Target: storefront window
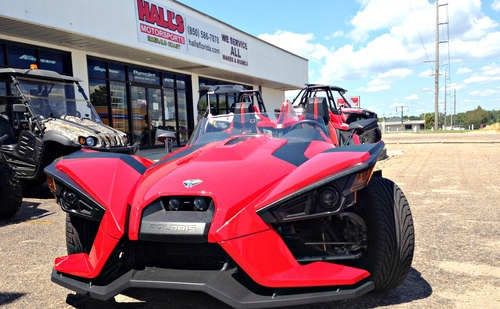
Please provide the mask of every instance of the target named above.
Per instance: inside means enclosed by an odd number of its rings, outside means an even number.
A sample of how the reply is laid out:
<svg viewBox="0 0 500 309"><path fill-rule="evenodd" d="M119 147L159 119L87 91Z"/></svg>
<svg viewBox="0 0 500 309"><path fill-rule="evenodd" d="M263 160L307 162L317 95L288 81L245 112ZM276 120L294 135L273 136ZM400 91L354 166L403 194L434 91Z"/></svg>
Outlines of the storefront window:
<svg viewBox="0 0 500 309"><path fill-rule="evenodd" d="M150 84L160 84L160 80L159 73L154 71L141 68L129 68L129 80L135 82L145 83Z"/></svg>
<svg viewBox="0 0 500 309"><path fill-rule="evenodd" d="M174 75L172 74L163 74L163 86L165 87L169 87L173 88L174 86Z"/></svg>
<svg viewBox="0 0 500 309"><path fill-rule="evenodd" d="M5 55L4 51L5 47L5 44L1 43L0 44L0 66L3 66L5 63Z"/></svg>
<svg viewBox="0 0 500 309"><path fill-rule="evenodd" d="M125 80L125 66L121 65L115 64L110 63L108 66L109 72L109 77L110 79L119 80Z"/></svg>
<svg viewBox="0 0 500 309"><path fill-rule="evenodd" d="M128 117L127 100L126 84L124 82L120 82L110 81L110 90L112 113L113 127L123 132L128 133L129 131Z"/></svg>
<svg viewBox="0 0 500 309"><path fill-rule="evenodd" d="M210 95L210 101L212 113L219 114L224 114L229 113L232 105L235 101L237 95ZM199 82L200 89L208 86L223 85L236 85L233 83L209 79L201 78L200 77ZM207 107L207 102L206 95L200 98L199 114L205 114ZM252 87L243 85L244 89L252 89Z"/></svg>
<svg viewBox="0 0 500 309"><path fill-rule="evenodd" d="M40 54L40 68L43 69L55 71L61 73L68 72L68 67L67 69L68 64L63 54L56 53L47 51L41 50L39 54Z"/></svg>
<svg viewBox="0 0 500 309"><path fill-rule="evenodd" d="M185 77L177 77L176 82L177 89L178 88L182 88L182 89L186 88L186 82Z"/></svg>
<svg viewBox="0 0 500 309"><path fill-rule="evenodd" d="M106 66L104 62L91 59L88 59L87 63L88 71L88 75L91 77L106 78Z"/></svg>
<svg viewBox="0 0 500 309"><path fill-rule="evenodd" d="M177 90L178 115L179 127L179 138L181 143L183 143L187 142L189 136L188 135L188 116L187 107L186 92L183 90Z"/></svg>
<svg viewBox="0 0 500 309"><path fill-rule="evenodd" d="M189 130L193 125L190 106L188 102L190 89L190 76L138 67L130 67L125 64L115 63L93 58L87 58L90 89L92 101L105 123L128 134L132 141L139 143L141 147L163 146L162 139L157 139L160 134L175 133L177 141L174 145L181 145L188 141Z"/></svg>
<svg viewBox="0 0 500 309"><path fill-rule="evenodd" d="M0 67L28 68L35 63L41 69L51 70L62 74L72 76L71 55L69 52L60 51L36 46L28 45L7 41L0 40Z"/></svg>
<svg viewBox="0 0 500 309"><path fill-rule="evenodd" d="M107 94L107 90L106 81L94 79L89 79L89 97L91 102L95 108L99 116L104 124L110 125L109 118L107 99L108 95Z"/></svg>
<svg viewBox="0 0 500 309"><path fill-rule="evenodd" d="M37 62L36 50L33 48L23 47L25 46L10 45L8 49L9 53L8 54L9 65L13 67L29 68L31 64L36 64Z"/></svg>
<svg viewBox="0 0 500 309"><path fill-rule="evenodd" d="M146 91L145 87L131 86L131 101L132 109L133 129L133 133L134 141L139 142L141 146L148 146L148 135L147 112L147 108Z"/></svg>
<svg viewBox="0 0 500 309"><path fill-rule="evenodd" d="M161 94L161 89L157 88L148 88L148 122L151 136L150 137L150 145L162 145L158 137L163 131L163 112L161 103L162 99Z"/></svg>
<svg viewBox="0 0 500 309"><path fill-rule="evenodd" d="M177 132L176 123L175 98L174 89L164 88L164 104L166 123L165 122L166 127L165 129L172 132Z"/></svg>

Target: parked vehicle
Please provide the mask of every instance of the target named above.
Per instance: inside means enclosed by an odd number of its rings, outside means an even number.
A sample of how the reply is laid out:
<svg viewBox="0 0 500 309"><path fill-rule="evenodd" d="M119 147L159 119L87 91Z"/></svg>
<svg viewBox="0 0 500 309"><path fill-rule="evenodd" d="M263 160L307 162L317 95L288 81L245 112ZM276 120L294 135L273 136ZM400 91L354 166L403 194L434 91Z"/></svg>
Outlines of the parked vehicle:
<svg viewBox="0 0 500 309"><path fill-rule="evenodd" d="M135 156L119 154L105 154L84 150L72 154L46 168L50 185L62 210L67 213L66 236L68 255L56 258L51 281L77 292L104 301L131 287L176 289L202 291L234 307L264 307L287 306L357 297L371 291L386 291L400 285L410 269L414 248L413 224L409 205L401 189L393 182L373 171L384 142L336 147L323 120L330 112L312 101L308 111L298 116L293 108L282 107L279 123L266 113L257 111L247 102L236 103L233 114L211 115L210 103L186 146L156 162ZM351 136L363 133L365 120L350 123L346 130Z"/></svg>
<svg viewBox="0 0 500 309"><path fill-rule="evenodd" d="M15 173L12 169L10 165L4 162L0 161L0 219L9 218L13 216L17 212L21 205L22 201L22 187L20 182ZM5 135L0 137L0 147L9 136Z"/></svg>
<svg viewBox="0 0 500 309"><path fill-rule="evenodd" d="M346 94L347 90L336 86L323 85L317 84L307 84L299 93L293 101L293 107L305 110L309 102L316 98L326 106L328 107L331 113L330 118L333 127L337 132L339 145L342 145L343 135L346 135L345 131L349 124L356 121L368 119L375 119L377 123L377 114L369 110L355 107L350 98ZM358 136L360 143L374 143L380 141L382 135L378 125ZM336 102L341 101L341 106Z"/></svg>
<svg viewBox="0 0 500 309"><path fill-rule="evenodd" d="M130 144L125 133L118 131L103 124L81 87L77 78L61 75L52 71L33 69L21 69L5 68L0 70L0 104L0 136L8 135L0 149L0 162L9 165L23 184L27 185L39 184L45 182L44 168L58 158L81 149L92 149L101 151L127 153L134 153L138 147Z"/></svg>
<svg viewBox="0 0 500 309"><path fill-rule="evenodd" d="M213 115L224 114L226 113L225 107L227 107L229 113L234 112L235 104L237 103L246 102L250 103L257 111L266 112L266 108L260 90L247 90L241 85L217 85L215 86L204 86L200 87L200 96L197 109L199 117L203 117L207 112ZM230 101L226 103L226 97ZM208 105L210 108L206 109ZM223 100L223 102L218 102Z"/></svg>

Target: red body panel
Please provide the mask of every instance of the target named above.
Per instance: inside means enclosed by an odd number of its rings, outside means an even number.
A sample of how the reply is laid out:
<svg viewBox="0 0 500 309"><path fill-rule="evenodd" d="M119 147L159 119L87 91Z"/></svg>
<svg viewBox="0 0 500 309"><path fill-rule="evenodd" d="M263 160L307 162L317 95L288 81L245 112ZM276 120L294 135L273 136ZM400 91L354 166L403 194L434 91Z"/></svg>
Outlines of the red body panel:
<svg viewBox="0 0 500 309"><path fill-rule="evenodd" d="M228 140L212 143L201 147L182 157L151 167L153 161L137 159L138 162L149 168L142 174L125 162L116 158L62 159L55 167L65 173L82 186L87 193L106 209L90 254L78 254L57 258L55 262L55 270L84 278L94 278L99 274L114 248L127 230L125 225L127 208L130 204L128 235L129 240L138 240L142 210L153 201L162 196L196 195L209 196L214 200L215 211L208 235L208 242L218 242L222 247L252 279L263 286L276 287L341 285L353 284L369 276L368 271L325 262L317 262L305 265L299 264L278 234L257 215L256 210L320 179L367 160L371 156L366 152L322 152L334 147L330 142L312 141L303 154L308 160L298 166L272 155L288 141L284 139L272 138L262 135L227 145ZM182 183L188 179L203 179L202 183L186 190Z"/></svg>
<svg viewBox="0 0 500 309"><path fill-rule="evenodd" d="M221 246L228 252L238 265L240 265L255 281L261 285L269 287L323 286L330 285L344 285L353 284L369 276L368 272L364 270L336 264L321 262L316 262L305 265L300 265L293 256L278 234L273 230L268 230L262 232L221 242Z"/></svg>

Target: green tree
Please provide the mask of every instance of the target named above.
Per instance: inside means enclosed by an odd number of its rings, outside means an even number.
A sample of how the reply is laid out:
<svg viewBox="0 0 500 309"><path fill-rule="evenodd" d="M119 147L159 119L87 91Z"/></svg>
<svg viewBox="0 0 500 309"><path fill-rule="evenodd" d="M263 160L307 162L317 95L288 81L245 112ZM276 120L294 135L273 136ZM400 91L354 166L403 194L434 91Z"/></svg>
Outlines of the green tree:
<svg viewBox="0 0 500 309"><path fill-rule="evenodd" d="M469 111L465 113L465 121L464 125L467 127L470 125L474 125L475 129L479 128L483 124L487 124L490 118L490 116L488 112L484 110L479 106L474 110L470 111Z"/></svg>

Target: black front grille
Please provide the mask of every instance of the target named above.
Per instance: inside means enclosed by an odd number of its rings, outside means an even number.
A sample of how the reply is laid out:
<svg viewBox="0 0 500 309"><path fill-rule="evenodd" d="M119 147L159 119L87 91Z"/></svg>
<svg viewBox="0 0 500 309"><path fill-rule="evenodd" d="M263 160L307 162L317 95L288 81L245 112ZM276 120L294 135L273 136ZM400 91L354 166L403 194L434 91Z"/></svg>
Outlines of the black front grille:
<svg viewBox="0 0 500 309"><path fill-rule="evenodd" d="M140 269L147 267L153 267L175 269L204 270L221 270L228 259L228 255L218 244L212 243L203 243L199 244L185 243L162 243L146 241L137 241L134 246L135 268Z"/></svg>

